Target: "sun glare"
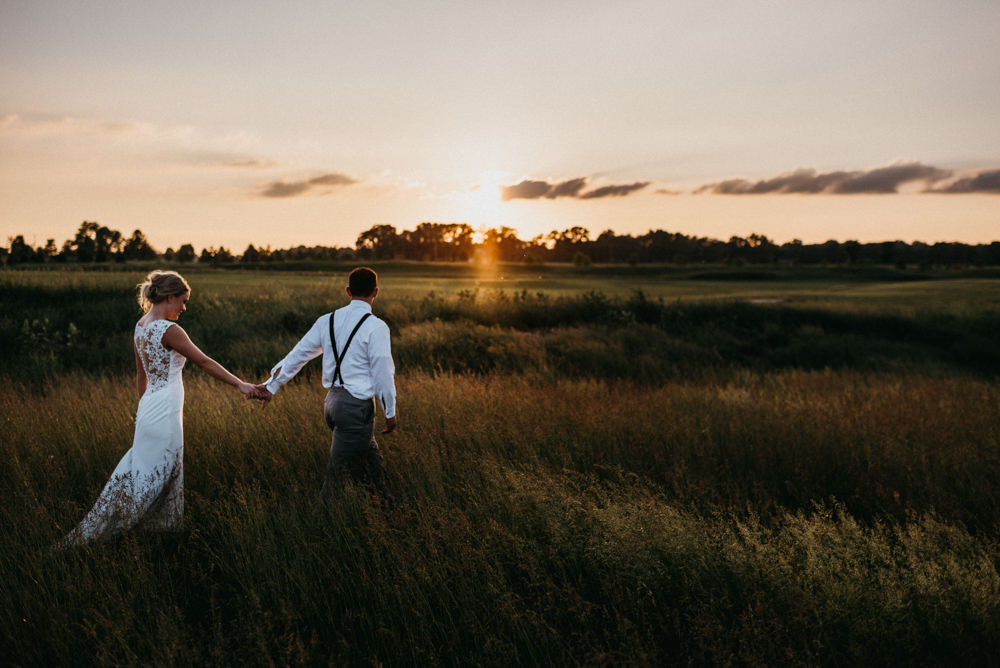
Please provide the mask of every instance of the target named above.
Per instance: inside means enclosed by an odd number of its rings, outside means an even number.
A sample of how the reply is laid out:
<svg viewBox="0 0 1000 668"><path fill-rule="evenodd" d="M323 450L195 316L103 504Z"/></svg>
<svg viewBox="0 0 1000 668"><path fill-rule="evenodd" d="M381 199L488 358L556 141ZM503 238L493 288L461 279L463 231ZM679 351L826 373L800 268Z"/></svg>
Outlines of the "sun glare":
<svg viewBox="0 0 1000 668"><path fill-rule="evenodd" d="M481 173L478 179L467 190L460 199L467 218L474 227L485 225L491 227L496 226L500 217L502 206L499 189L505 175L501 172L491 171Z"/></svg>

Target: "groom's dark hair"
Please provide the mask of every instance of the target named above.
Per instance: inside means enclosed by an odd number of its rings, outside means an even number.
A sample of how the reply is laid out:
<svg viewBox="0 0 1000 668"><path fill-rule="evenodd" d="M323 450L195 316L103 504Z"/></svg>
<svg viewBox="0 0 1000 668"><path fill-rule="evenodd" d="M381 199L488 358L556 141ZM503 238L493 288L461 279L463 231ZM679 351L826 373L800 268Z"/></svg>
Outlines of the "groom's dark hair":
<svg viewBox="0 0 1000 668"><path fill-rule="evenodd" d="M375 271L367 267L357 267L349 275L349 286L352 297L357 297L364 298L370 296L374 291L377 286L377 275Z"/></svg>

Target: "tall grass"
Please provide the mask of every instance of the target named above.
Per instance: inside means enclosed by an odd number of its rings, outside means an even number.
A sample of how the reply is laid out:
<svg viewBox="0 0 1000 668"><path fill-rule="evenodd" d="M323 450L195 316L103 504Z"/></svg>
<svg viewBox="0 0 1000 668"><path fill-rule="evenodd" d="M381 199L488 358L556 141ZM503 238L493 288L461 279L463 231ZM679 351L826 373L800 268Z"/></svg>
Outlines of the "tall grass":
<svg viewBox="0 0 1000 668"><path fill-rule="evenodd" d="M404 502L399 512L386 513L355 488L325 514L315 505L330 437L320 415L322 393L315 380L286 386L263 413L222 385L188 371L186 425L187 533L175 538L132 532L116 542L48 555L47 546L81 517L130 440L135 397L128 380L61 375L40 395L17 385L0 388L6 468L0 476L3 592L0 597L2 654L15 664L46 665L81 662L179 664L595 664L752 663L783 664L988 663L1000 647L1000 515L994 493L1000 477L1000 393L991 382L846 372L735 373L731 378L651 386L620 381L410 373L399 377L401 427L383 441L392 484Z"/></svg>
<svg viewBox="0 0 1000 668"><path fill-rule="evenodd" d="M138 315L130 290L141 275L0 272L0 499L0 661L16 665L381 665L800 665L991 664L1000 650L1000 393L999 386L1000 281L876 282L840 274L806 285L785 275L739 282L731 278L592 271L577 275L548 268L509 281L445 267L423 275L407 264L382 274L388 288L375 308L392 326L401 427L381 440L400 509L386 513L357 487L326 511L317 505L329 444L315 362L260 412L230 389L189 368L185 420L186 531L173 536L135 530L113 541L55 554L48 547L82 517L131 441L136 398L132 380L131 328ZM285 353L318 315L342 303L340 279L327 275L201 272L183 324L197 345L247 378L258 377Z"/></svg>
<svg viewBox="0 0 1000 668"><path fill-rule="evenodd" d="M822 307L813 302L754 303L708 299L689 301L652 299L639 290L626 297L612 297L597 289L555 297L546 292L471 290L455 293L379 298L374 311L389 322L394 338L394 348L405 367L433 371L528 372L571 377L603 376L655 383L708 370L743 368L763 370L798 368L969 374L994 378L1000 371L1000 355L994 336L1000 329L1000 306L991 306L1000 282L986 283L960 298L952 293L946 305L933 301L938 290L925 281L924 293L927 309L871 312L868 308ZM36 384L52 375L72 369L93 373L127 373L134 363L129 351L133 325L139 314L127 275L116 283L93 283L91 274L17 283L19 273L0 282L0 346L5 352L3 375ZM306 284L282 276L262 285L238 274L228 288L213 274L208 288L196 291L182 322L194 341L222 363L262 374L287 352L318 316L343 303L345 298L329 276Z"/></svg>

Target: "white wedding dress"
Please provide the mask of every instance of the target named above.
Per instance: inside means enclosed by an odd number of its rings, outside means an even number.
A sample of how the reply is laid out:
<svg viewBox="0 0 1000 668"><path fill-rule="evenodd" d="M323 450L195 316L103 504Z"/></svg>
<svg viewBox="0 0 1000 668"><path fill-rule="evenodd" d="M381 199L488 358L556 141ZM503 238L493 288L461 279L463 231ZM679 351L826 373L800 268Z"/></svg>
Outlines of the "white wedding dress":
<svg viewBox="0 0 1000 668"><path fill-rule="evenodd" d="M138 404L132 447L121 459L92 509L77 527L63 539L63 545L78 544L115 535L134 526L141 520L150 528L165 530L181 529L183 517L183 409L184 391L181 372L187 358L174 351L167 350L162 343L164 332L175 323L160 318L146 325L136 324L134 338L135 346L146 374L147 387Z"/></svg>

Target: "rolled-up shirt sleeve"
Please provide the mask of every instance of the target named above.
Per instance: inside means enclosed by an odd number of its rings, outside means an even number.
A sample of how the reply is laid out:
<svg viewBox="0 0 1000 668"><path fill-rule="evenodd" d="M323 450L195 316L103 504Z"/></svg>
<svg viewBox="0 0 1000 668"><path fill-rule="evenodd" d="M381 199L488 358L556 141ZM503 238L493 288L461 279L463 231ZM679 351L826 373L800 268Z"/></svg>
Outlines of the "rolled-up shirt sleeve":
<svg viewBox="0 0 1000 668"><path fill-rule="evenodd" d="M271 394L276 394L280 387L286 383L297 374L306 363L323 353L321 334L324 317L322 315L286 356L272 368L269 380L265 383L265 387Z"/></svg>
<svg viewBox="0 0 1000 668"><path fill-rule="evenodd" d="M383 408L386 419L395 417L396 411L396 391L394 381L394 374L395 368L391 353L389 330L383 322L380 327L375 327L369 342L369 355L374 393Z"/></svg>

